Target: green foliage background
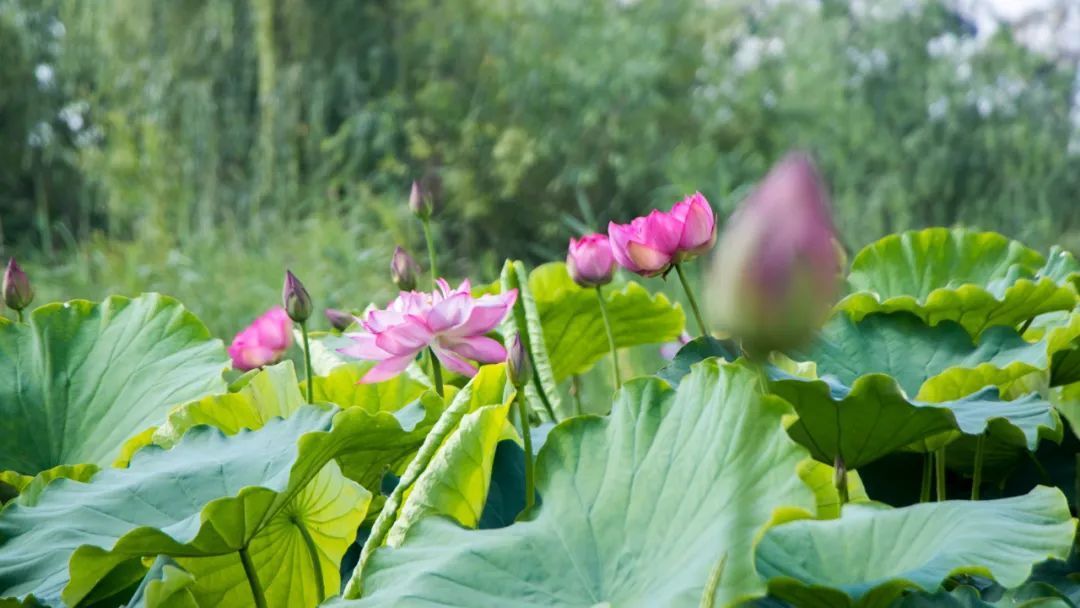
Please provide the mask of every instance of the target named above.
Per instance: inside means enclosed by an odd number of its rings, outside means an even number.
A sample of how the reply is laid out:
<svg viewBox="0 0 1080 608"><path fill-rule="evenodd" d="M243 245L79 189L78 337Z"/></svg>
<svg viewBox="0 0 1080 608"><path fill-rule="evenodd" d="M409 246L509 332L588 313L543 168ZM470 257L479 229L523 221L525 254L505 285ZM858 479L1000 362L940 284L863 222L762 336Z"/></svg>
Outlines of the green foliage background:
<svg viewBox="0 0 1080 608"><path fill-rule="evenodd" d="M1075 123L1076 61L1054 60L1024 49L1004 30L977 46L969 23L934 0L864 14L867 3L674 0L308 0L184 0L175 2L47 0L0 0L0 250L27 260L42 300L160 289L189 302L216 333L229 334L275 300L284 266L293 267L324 306L358 305L389 293L384 271L394 241L423 249L418 227L403 208L409 180L421 176L443 204L437 227L448 273L494 278L504 255L538 262L562 256L567 237L701 190L725 213L787 148L812 149L833 188L838 224L849 248L856 248L888 232L928 225L978 224L1044 248L1052 242L1080 245L1080 128Z"/></svg>

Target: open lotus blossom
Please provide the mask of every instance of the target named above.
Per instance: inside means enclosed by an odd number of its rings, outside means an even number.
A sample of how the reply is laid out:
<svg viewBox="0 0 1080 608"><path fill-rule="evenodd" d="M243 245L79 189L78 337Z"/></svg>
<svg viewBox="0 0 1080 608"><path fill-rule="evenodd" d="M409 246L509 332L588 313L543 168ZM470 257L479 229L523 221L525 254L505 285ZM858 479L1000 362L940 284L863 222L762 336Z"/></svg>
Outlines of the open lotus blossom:
<svg viewBox="0 0 1080 608"><path fill-rule="evenodd" d="M578 285L585 287L593 287L609 283L612 279L614 268L614 260L608 236L601 234L589 234L580 239L570 238L566 262L569 274Z"/></svg>
<svg viewBox="0 0 1080 608"><path fill-rule="evenodd" d="M237 334L227 350L237 370L245 371L279 362L293 343L292 329L293 324L283 307L275 307L260 316L250 325Z"/></svg>
<svg viewBox="0 0 1080 608"><path fill-rule="evenodd" d="M678 203L668 212L654 210L647 216L635 218L628 224L609 223L608 231L615 260L623 267L642 276L653 276L666 272L670 266L693 258L707 251L714 245L716 238L715 216L707 200L698 192Z"/></svg>
<svg viewBox="0 0 1080 608"><path fill-rule="evenodd" d="M491 363L504 361L507 353L501 343L484 335L494 329L503 319L516 300L517 290L495 295L490 294L473 299L469 280L464 280L458 288L452 290L445 280L437 279L438 289L431 294L413 291L403 292L383 310L371 309L360 320L364 331L345 334L355 343L338 351L356 358L379 361L359 382L373 383L387 380L402 372L428 346L446 368L463 375L472 377L478 369L470 362Z"/></svg>
<svg viewBox="0 0 1080 608"><path fill-rule="evenodd" d="M758 354L800 346L821 324L838 294L841 259L836 243L827 194L810 157L796 153L787 156L772 169L732 216L723 232L709 283L711 308L715 321L743 342L745 348Z"/></svg>

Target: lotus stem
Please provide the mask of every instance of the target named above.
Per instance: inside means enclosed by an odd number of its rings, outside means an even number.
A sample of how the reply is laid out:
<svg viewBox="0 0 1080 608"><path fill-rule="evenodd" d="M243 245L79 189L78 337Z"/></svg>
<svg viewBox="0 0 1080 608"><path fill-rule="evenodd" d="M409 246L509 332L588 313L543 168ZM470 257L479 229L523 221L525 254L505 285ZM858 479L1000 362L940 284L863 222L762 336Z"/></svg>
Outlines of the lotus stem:
<svg viewBox="0 0 1080 608"><path fill-rule="evenodd" d="M936 498L939 502L947 500L946 481L946 457L945 448L943 447L935 451L936 481Z"/></svg>
<svg viewBox="0 0 1080 608"><path fill-rule="evenodd" d="M436 392L440 397L444 397L444 388L442 370L441 365L433 350L429 347L428 351L431 364L431 369Z"/></svg>
<svg viewBox="0 0 1080 608"><path fill-rule="evenodd" d="M23 314L21 308L20 310L16 310L16 312L17 322L22 323L24 319L23 318Z"/></svg>
<svg viewBox="0 0 1080 608"><path fill-rule="evenodd" d="M976 442L973 477L971 493L971 500L979 500L980 494L980 488L982 480L982 471L984 458L985 444L985 433L978 435Z"/></svg>
<svg viewBox="0 0 1080 608"><path fill-rule="evenodd" d="M920 503L926 503L930 501L933 472L932 454L927 452L924 456L922 479L920 498Z"/></svg>
<svg viewBox="0 0 1080 608"><path fill-rule="evenodd" d="M533 380L533 384L537 391L541 401L546 411L554 423L558 423L559 419L556 415L552 406L547 396L541 381L540 380L538 371L534 371Z"/></svg>
<svg viewBox="0 0 1080 608"><path fill-rule="evenodd" d="M697 323L700 332L702 336L707 336L708 332L697 302L692 290L680 264L676 263L673 266L679 278Z"/></svg>
<svg viewBox="0 0 1080 608"><path fill-rule="evenodd" d="M425 217L421 221L425 238L429 261L429 268L433 289L437 288L436 280L439 276L437 270L435 249L433 236L430 224L430 219Z"/></svg>
<svg viewBox="0 0 1080 608"><path fill-rule="evenodd" d="M837 454L834 460L834 484L837 490L841 507L849 502L849 495L848 476L845 463L841 455Z"/></svg>
<svg viewBox="0 0 1080 608"><path fill-rule="evenodd" d="M256 608L268 608L268 606L263 589L259 581L254 565L248 552L246 545L239 550L240 559L251 590Z"/></svg>
<svg viewBox="0 0 1080 608"><path fill-rule="evenodd" d="M525 463L525 513L533 507L535 500L535 478L534 461L531 434L531 426L529 422L526 401L524 391L519 391L515 397L515 403L521 424Z"/></svg>
<svg viewBox="0 0 1080 608"><path fill-rule="evenodd" d="M613 373L614 386L616 389L620 388L622 383L617 354L617 350L610 320L603 294L601 290L601 286L597 285L595 289L607 337L611 357Z"/></svg>
<svg viewBox="0 0 1080 608"><path fill-rule="evenodd" d="M308 331L305 323L300 323L300 327L302 336L305 365L306 381L306 396L308 405L313 403L313 371L311 361L311 355Z"/></svg>

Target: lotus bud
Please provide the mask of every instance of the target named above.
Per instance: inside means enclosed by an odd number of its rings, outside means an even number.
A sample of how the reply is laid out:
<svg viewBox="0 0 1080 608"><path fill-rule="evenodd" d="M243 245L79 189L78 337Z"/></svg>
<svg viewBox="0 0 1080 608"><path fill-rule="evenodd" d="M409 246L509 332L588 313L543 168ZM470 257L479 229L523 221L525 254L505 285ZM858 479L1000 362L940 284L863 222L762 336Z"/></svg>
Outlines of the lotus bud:
<svg viewBox="0 0 1080 608"><path fill-rule="evenodd" d="M796 153L787 156L771 170L730 218L720 239L711 272L707 297L712 320L741 341L744 351L753 358L763 358L772 350L786 350L800 346L816 331L827 316L839 292L841 264L837 251L828 197L810 157Z"/></svg>
<svg viewBox="0 0 1080 608"><path fill-rule="evenodd" d="M433 202L429 194L424 191L418 181L412 181L411 190L408 204L411 211L417 217L425 220L431 217L434 211Z"/></svg>
<svg viewBox="0 0 1080 608"><path fill-rule="evenodd" d="M347 312L332 308L326 308L324 313L332 328L338 331L345 331L354 321L354 316Z"/></svg>
<svg viewBox="0 0 1080 608"><path fill-rule="evenodd" d="M303 285L291 271L287 271L282 293L283 305L290 319L297 323L305 323L310 316L312 311L312 303L309 294Z"/></svg>
<svg viewBox="0 0 1080 608"><path fill-rule="evenodd" d="M507 346L507 371L508 377L512 385L519 390L526 385L533 375L532 363L519 334L515 334L511 339Z"/></svg>
<svg viewBox="0 0 1080 608"><path fill-rule="evenodd" d="M578 239L571 238L566 261L568 270L571 277L580 287L595 287L609 283L612 279L614 268L614 260L608 237L602 234L590 234Z"/></svg>
<svg viewBox="0 0 1080 608"><path fill-rule="evenodd" d="M396 246L391 261L390 267L392 280L397 287L403 291L412 291L416 289L417 283L417 278L421 271L419 264L412 258L404 248Z"/></svg>
<svg viewBox="0 0 1080 608"><path fill-rule="evenodd" d="M5 304L10 308L16 311L21 311L31 303L34 293L27 276L17 263L14 258L10 258L3 279L3 296Z"/></svg>

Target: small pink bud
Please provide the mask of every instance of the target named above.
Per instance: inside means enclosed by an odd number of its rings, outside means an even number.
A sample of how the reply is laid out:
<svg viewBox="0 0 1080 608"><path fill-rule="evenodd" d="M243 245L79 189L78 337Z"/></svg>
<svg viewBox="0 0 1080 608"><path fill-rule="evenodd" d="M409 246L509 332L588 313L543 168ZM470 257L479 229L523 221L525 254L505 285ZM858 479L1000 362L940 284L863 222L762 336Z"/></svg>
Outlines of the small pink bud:
<svg viewBox="0 0 1080 608"><path fill-rule="evenodd" d="M298 323L304 323L310 317L312 310L312 304L310 296L304 286L291 271L287 271L283 287L283 305L290 319Z"/></svg>
<svg viewBox="0 0 1080 608"><path fill-rule="evenodd" d="M594 287L609 283L612 279L614 268L614 259L608 237L602 234L595 233L584 236L580 239L571 238L566 261L568 270L571 277L577 284L583 287Z"/></svg>
<svg viewBox="0 0 1080 608"><path fill-rule="evenodd" d="M336 331L345 331L356 319L352 314L333 308L326 308L324 313L330 324Z"/></svg>
<svg viewBox="0 0 1080 608"><path fill-rule="evenodd" d="M13 310L20 311L27 307L32 301L34 293L29 281L28 277L17 263L14 258L10 258L3 279L3 298L6 305Z"/></svg>
<svg viewBox="0 0 1080 608"><path fill-rule="evenodd" d="M413 214L419 218L423 219L427 219L433 214L434 208L433 202L429 193L425 192L418 181L413 181L411 187L410 195L408 205Z"/></svg>
<svg viewBox="0 0 1080 608"><path fill-rule="evenodd" d="M507 375L512 385L519 389L526 385L531 378L533 373L532 363L519 334L514 334L506 348L507 352Z"/></svg>
<svg viewBox="0 0 1080 608"><path fill-rule="evenodd" d="M402 291L412 291L416 289L417 283L417 278L421 271L419 264L412 258L404 248L397 246L393 253L390 266L392 282Z"/></svg>
<svg viewBox="0 0 1080 608"><path fill-rule="evenodd" d="M805 342L826 318L839 292L840 264L827 193L809 156L791 153L774 167L731 217L724 229L714 260L708 295L710 311L718 324L741 341L745 350L753 356L765 356L769 351L795 348Z"/></svg>

